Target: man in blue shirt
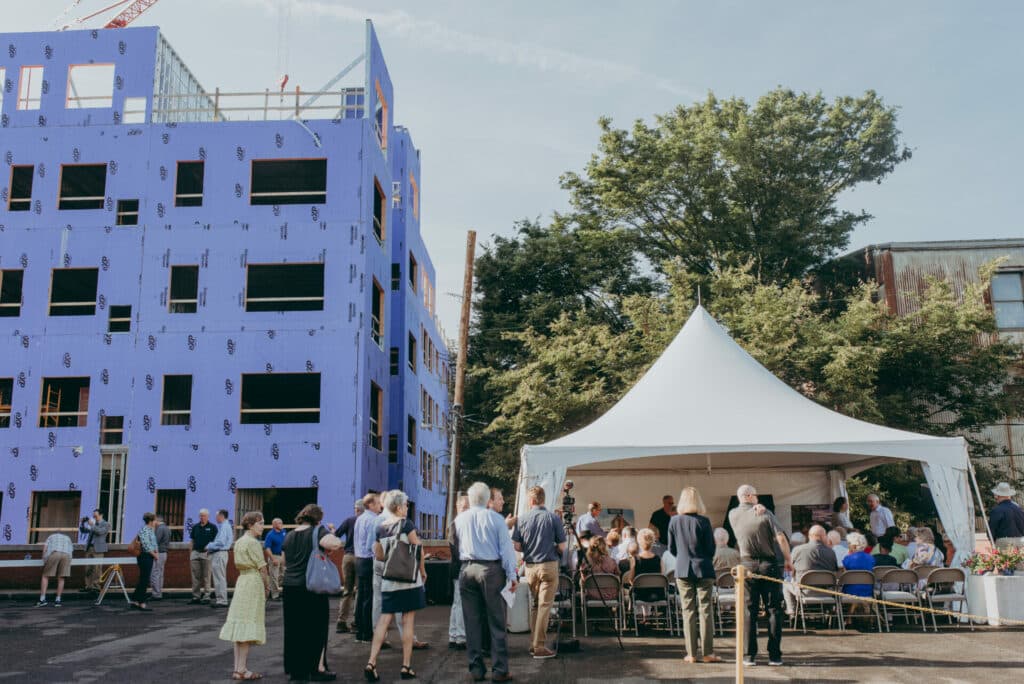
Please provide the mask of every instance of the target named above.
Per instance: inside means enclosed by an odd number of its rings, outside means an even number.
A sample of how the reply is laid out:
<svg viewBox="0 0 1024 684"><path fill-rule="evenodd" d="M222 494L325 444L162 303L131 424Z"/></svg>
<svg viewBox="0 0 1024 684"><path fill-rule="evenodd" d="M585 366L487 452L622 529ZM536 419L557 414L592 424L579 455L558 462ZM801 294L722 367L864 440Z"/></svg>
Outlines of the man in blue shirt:
<svg viewBox="0 0 1024 684"><path fill-rule="evenodd" d="M531 653L535 659L553 658L556 654L546 647L545 639L552 606L558 586L559 572L559 560L566 547L566 536L561 520L545 508L545 493L542 487L534 486L526 493L530 510L519 518L514 529L512 539L517 551L522 552L526 568L526 577L536 604L531 620L532 630L532 642Z"/></svg>
<svg viewBox="0 0 1024 684"><path fill-rule="evenodd" d="M600 525L598 521L602 508L599 502L594 501L588 505L588 513L581 515L577 521L576 528L577 535L581 535L585 531L589 531L592 536L605 538L607 533Z"/></svg>
<svg viewBox="0 0 1024 684"><path fill-rule="evenodd" d="M356 560L357 593L355 619L356 641L370 643L372 639L374 627L372 619L373 595L374 555L373 547L376 540L376 525L377 517L381 509L378 494L371 491L362 500L365 510L355 521L353 536L353 553Z"/></svg>
<svg viewBox="0 0 1024 684"><path fill-rule="evenodd" d="M366 511L362 499L354 502L354 515L347 518L340 524L335 532L336 536L344 539L344 553L342 561L342 571L343 589L336 626L336 633L346 633L350 630L348 624L352 617L356 591L356 559L354 554L355 532L356 519Z"/></svg>
<svg viewBox="0 0 1024 684"><path fill-rule="evenodd" d="M992 491L997 503L990 511L989 519L990 531L997 548L1003 550L1024 544L1024 510L1010 499L1016 495L1016 491L1006 482L1000 482Z"/></svg>
<svg viewBox="0 0 1024 684"><path fill-rule="evenodd" d="M514 593L518 587L515 554L503 517L487 508L491 492L486 484L477 481L468 490L470 509L459 515L454 521L455 537L462 565L459 582L467 639L467 649L470 673L476 681L482 681L487 676L482 645L484 630L488 630L491 638L492 682L510 681L506 632L506 603L500 592L507 586Z"/></svg>
<svg viewBox="0 0 1024 684"><path fill-rule="evenodd" d="M272 527L266 534L264 545L264 552L267 560L269 580L272 600L279 600L282 588L282 581L284 568L283 549L283 544L286 534L283 528L283 521L279 517L272 520Z"/></svg>
<svg viewBox="0 0 1024 684"><path fill-rule="evenodd" d="M232 526L228 519L230 513L225 509L220 509L217 514L217 535L206 547L210 560L214 586L215 602L210 605L214 608L228 607L226 570L228 559L228 553L234 541L234 535Z"/></svg>

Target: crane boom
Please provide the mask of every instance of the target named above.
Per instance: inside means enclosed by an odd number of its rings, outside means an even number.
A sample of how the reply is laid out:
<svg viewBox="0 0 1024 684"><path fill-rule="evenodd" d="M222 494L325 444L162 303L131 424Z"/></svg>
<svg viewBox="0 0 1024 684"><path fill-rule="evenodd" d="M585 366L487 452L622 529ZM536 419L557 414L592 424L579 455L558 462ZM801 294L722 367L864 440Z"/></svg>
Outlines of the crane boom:
<svg viewBox="0 0 1024 684"><path fill-rule="evenodd" d="M133 22L136 19L144 12L158 2L158 0L135 0L131 4L108 22L103 28L122 28Z"/></svg>

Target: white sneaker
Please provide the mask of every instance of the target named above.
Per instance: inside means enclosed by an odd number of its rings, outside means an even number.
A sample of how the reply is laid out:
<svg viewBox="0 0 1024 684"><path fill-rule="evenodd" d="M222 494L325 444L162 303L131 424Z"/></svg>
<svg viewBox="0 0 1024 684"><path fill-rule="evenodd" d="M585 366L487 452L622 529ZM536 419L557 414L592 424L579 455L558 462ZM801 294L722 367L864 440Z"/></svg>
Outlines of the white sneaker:
<svg viewBox="0 0 1024 684"><path fill-rule="evenodd" d="M778 660L769 660L769 665L772 666L782 666L784 665L783 661L780 659Z"/></svg>

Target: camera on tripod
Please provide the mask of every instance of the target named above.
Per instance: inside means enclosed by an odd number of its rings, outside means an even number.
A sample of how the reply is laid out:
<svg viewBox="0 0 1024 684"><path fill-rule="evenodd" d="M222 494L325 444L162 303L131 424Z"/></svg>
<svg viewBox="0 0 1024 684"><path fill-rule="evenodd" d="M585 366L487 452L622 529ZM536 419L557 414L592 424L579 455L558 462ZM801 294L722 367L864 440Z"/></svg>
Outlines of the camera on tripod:
<svg viewBox="0 0 1024 684"><path fill-rule="evenodd" d="M566 480L563 486L562 511L563 522L567 528L572 528L575 509L575 499L571 494L574 484L572 480Z"/></svg>

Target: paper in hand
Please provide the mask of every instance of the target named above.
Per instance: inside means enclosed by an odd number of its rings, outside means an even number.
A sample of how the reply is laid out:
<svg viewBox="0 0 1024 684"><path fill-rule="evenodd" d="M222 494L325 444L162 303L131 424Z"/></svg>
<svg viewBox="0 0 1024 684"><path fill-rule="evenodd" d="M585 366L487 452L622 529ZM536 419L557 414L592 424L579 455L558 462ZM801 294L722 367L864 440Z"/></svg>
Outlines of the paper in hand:
<svg viewBox="0 0 1024 684"><path fill-rule="evenodd" d="M515 594L510 590L511 582L508 582L501 592L502 599L503 597L509 608L513 607L515 600Z"/></svg>

